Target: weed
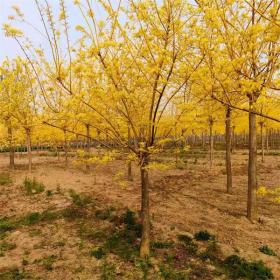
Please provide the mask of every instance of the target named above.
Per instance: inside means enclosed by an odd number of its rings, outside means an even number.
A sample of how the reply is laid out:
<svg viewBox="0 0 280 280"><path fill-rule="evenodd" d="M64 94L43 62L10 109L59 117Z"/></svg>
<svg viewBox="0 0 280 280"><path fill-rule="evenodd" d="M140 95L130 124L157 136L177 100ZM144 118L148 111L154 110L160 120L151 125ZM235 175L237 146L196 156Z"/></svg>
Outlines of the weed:
<svg viewBox="0 0 280 280"><path fill-rule="evenodd" d="M67 244L63 241L59 241L57 242L56 242L53 244L53 248L56 248L63 247Z"/></svg>
<svg viewBox="0 0 280 280"><path fill-rule="evenodd" d="M2 234L0 231L0 240L2 240L6 238L7 237L7 233L6 232L2 232Z"/></svg>
<svg viewBox="0 0 280 280"><path fill-rule="evenodd" d="M35 178L31 179L27 177L26 177L23 183L23 186L28 195L38 194L44 192L45 188L44 184L37 181Z"/></svg>
<svg viewBox="0 0 280 280"><path fill-rule="evenodd" d="M121 224L118 224L117 230L110 234L107 234L106 241L104 245L104 249L109 252L113 253L126 260L131 260L138 255L138 239L141 235L141 225L137 222L136 215L133 211L127 210L121 217L118 221ZM109 211L113 211L112 209Z"/></svg>
<svg viewBox="0 0 280 280"><path fill-rule="evenodd" d="M50 255L38 260L35 260L34 263L38 263L42 264L42 265L45 269L49 271L53 270L53 265L57 258L58 257L54 255Z"/></svg>
<svg viewBox="0 0 280 280"><path fill-rule="evenodd" d="M105 261L101 267L101 280L114 280L116 277L116 268L114 264L106 262Z"/></svg>
<svg viewBox="0 0 280 280"><path fill-rule="evenodd" d="M29 233L30 237L40 236L42 233L43 232L39 229L32 229Z"/></svg>
<svg viewBox="0 0 280 280"><path fill-rule="evenodd" d="M12 178L11 178L9 173L0 173L0 185L10 185L12 182Z"/></svg>
<svg viewBox="0 0 280 280"><path fill-rule="evenodd" d="M181 242L186 243L184 244L188 244L192 242L192 239L189 235L181 234L177 236L177 239Z"/></svg>
<svg viewBox="0 0 280 280"><path fill-rule="evenodd" d="M7 218L3 218L1 219L0 220L0 233L2 233L2 234L8 231L14 230L16 227L14 223L11 219Z"/></svg>
<svg viewBox="0 0 280 280"><path fill-rule="evenodd" d="M49 197L53 195L52 191L51 190L47 190L46 193L47 196Z"/></svg>
<svg viewBox="0 0 280 280"><path fill-rule="evenodd" d="M18 220L18 224L20 224L28 226L36 224L40 222L52 221L56 219L60 218L60 214L57 212L51 212L47 210L41 213L37 212L32 212L28 214L20 220Z"/></svg>
<svg viewBox="0 0 280 280"><path fill-rule="evenodd" d="M209 271L208 270L205 265L192 264L191 266L191 270L189 274L191 280L192 279L209 279ZM210 278L211 280L212 278L212 277Z"/></svg>
<svg viewBox="0 0 280 280"><path fill-rule="evenodd" d="M28 275L25 271L21 271L18 269L13 269L8 271L2 272L0 272L0 279L3 280L21 280L32 279L29 274Z"/></svg>
<svg viewBox="0 0 280 280"><path fill-rule="evenodd" d="M95 259L100 259L104 257L106 254L106 253L103 248L99 247L98 248L91 251L90 254L91 256L97 258Z"/></svg>
<svg viewBox="0 0 280 280"><path fill-rule="evenodd" d="M265 245L261 247L260 246L259 251L267 255L271 256L275 256L277 255L271 248L266 245Z"/></svg>
<svg viewBox="0 0 280 280"><path fill-rule="evenodd" d="M183 170L185 168L185 164L182 162L177 162L176 167L178 169Z"/></svg>
<svg viewBox="0 0 280 280"><path fill-rule="evenodd" d="M29 261L27 259L23 258L22 260L22 264L23 266L27 266L29 263Z"/></svg>
<svg viewBox="0 0 280 280"><path fill-rule="evenodd" d="M211 239L214 240L215 238L215 236L210 234L207 230L202 230L204 231L200 231L196 233L195 232L194 238L198 241L207 241Z"/></svg>
<svg viewBox="0 0 280 280"><path fill-rule="evenodd" d="M4 254L7 250L8 251L12 250L16 248L16 244L14 243L10 243L6 241L4 241L0 243L0 255L4 256Z"/></svg>
<svg viewBox="0 0 280 280"><path fill-rule="evenodd" d="M29 213L25 216L17 218L18 219L12 218L4 218L0 219L0 234L4 234L6 232L14 230L23 226L28 226L36 224L40 222L49 221L51 221L60 218L61 216L59 212L55 212L45 211L41 213L37 212L33 212Z"/></svg>
<svg viewBox="0 0 280 280"><path fill-rule="evenodd" d="M23 224L28 226L31 225L38 223L40 220L40 213L36 212L32 212L28 214L27 214L23 220Z"/></svg>
<svg viewBox="0 0 280 280"><path fill-rule="evenodd" d="M174 242L170 241L163 242L159 241L154 241L152 242L151 243L151 248L156 249L163 249L172 248L174 246Z"/></svg>
<svg viewBox="0 0 280 280"><path fill-rule="evenodd" d="M189 278L187 272L181 271L179 271L174 268L170 265L161 265L160 268L160 273L162 278L166 280L188 280Z"/></svg>
<svg viewBox="0 0 280 280"><path fill-rule="evenodd" d="M127 210L122 217L123 222L125 225L125 233L128 235L134 234L135 235L134 238L138 238L141 237L142 229L142 225L137 221L135 212L132 211L128 209Z"/></svg>
<svg viewBox="0 0 280 280"><path fill-rule="evenodd" d="M141 270L143 274L143 278L141 279L146 280L148 279L149 270L151 269L152 265L149 259L140 259L137 264Z"/></svg>
<svg viewBox="0 0 280 280"><path fill-rule="evenodd" d="M82 273L80 272L84 271L85 267L81 265L77 267L74 271L75 274Z"/></svg>
<svg viewBox="0 0 280 280"><path fill-rule="evenodd" d="M118 232L109 237L104 246L106 250L120 257L125 260L131 260L132 258L138 254L138 252L137 248L128 242L128 241L122 233L123 232Z"/></svg>
<svg viewBox="0 0 280 280"><path fill-rule="evenodd" d="M265 266L262 261L257 261L249 262L242 258L236 255L231 255L224 260L224 264L227 269L229 272L230 277L233 279L245 278L246 279L253 280L257 279L259 280L274 279L274 277L270 269Z"/></svg>
<svg viewBox="0 0 280 280"><path fill-rule="evenodd" d="M74 190L70 190L70 195L72 199L73 204L77 206L82 208L85 207L93 202L92 198L88 196L81 194L77 194Z"/></svg>
<svg viewBox="0 0 280 280"><path fill-rule="evenodd" d="M199 256L203 259L201 260L210 260L214 262L218 262L221 258L222 257L222 253L220 248L215 240L214 241L210 241L212 242L207 246L206 250Z"/></svg>
<svg viewBox="0 0 280 280"><path fill-rule="evenodd" d="M84 217L85 215L84 211L82 210L84 209L72 207L67 207L67 208L63 210L62 215L65 218L73 220L74 219L79 219Z"/></svg>
<svg viewBox="0 0 280 280"><path fill-rule="evenodd" d="M110 218L112 214L112 212L110 208L107 208L103 210L99 209L95 211L95 217L101 220L106 220Z"/></svg>
<svg viewBox="0 0 280 280"><path fill-rule="evenodd" d="M178 235L177 237L180 242L183 243L184 248L188 254L195 255L197 253L198 249L198 248L197 244L195 244L190 236L181 234L182 235Z"/></svg>

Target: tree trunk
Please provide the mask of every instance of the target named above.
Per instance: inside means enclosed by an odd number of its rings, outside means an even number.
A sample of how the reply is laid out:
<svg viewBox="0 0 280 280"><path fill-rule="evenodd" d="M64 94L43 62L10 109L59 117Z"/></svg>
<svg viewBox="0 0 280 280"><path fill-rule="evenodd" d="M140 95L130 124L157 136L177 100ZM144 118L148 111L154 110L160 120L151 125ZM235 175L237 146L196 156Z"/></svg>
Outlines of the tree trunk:
<svg viewBox="0 0 280 280"><path fill-rule="evenodd" d="M90 166L88 161L90 154L90 127L87 123L86 128L86 133L87 137L86 142L87 140L86 145L86 154L87 152L86 159L87 159L86 164L86 168L88 172L90 170Z"/></svg>
<svg viewBox="0 0 280 280"><path fill-rule="evenodd" d="M11 170L12 168L12 171L15 167L15 160L14 162L15 152L13 142L13 137L12 130L11 126L8 126L8 134L9 150L9 165Z"/></svg>
<svg viewBox="0 0 280 280"><path fill-rule="evenodd" d="M32 171L32 159L31 142L31 129L29 128L25 128L26 134L26 142L27 146L28 162L28 170L30 174Z"/></svg>
<svg viewBox="0 0 280 280"><path fill-rule="evenodd" d="M204 151L205 145L205 141L204 132L202 132L201 137L202 148Z"/></svg>
<svg viewBox="0 0 280 280"><path fill-rule="evenodd" d="M127 176L129 181L132 181L133 180L132 171L132 165L131 160L128 159L127 166ZM130 126L128 123L128 144L130 144L131 139Z"/></svg>
<svg viewBox="0 0 280 280"><path fill-rule="evenodd" d="M266 147L267 153L269 150L269 131L267 127L266 128Z"/></svg>
<svg viewBox="0 0 280 280"><path fill-rule="evenodd" d="M261 137L261 148L262 162L264 162L264 138L263 129L264 123L262 122L260 122Z"/></svg>
<svg viewBox="0 0 280 280"><path fill-rule="evenodd" d="M231 158L231 111L230 107L227 107L226 112L226 164L227 182L227 193L232 193L232 177Z"/></svg>
<svg viewBox="0 0 280 280"><path fill-rule="evenodd" d="M271 145L273 151L275 147L274 146L274 140L273 129L271 129L270 131Z"/></svg>
<svg viewBox="0 0 280 280"><path fill-rule="evenodd" d="M209 146L210 144L210 169L212 168L213 162L213 148L214 144L213 133L213 119L211 115L209 118L209 132L210 138L209 142L210 140Z"/></svg>
<svg viewBox="0 0 280 280"><path fill-rule="evenodd" d="M231 152L234 153L236 145L236 139L235 130L235 126L232 126L232 139L231 148Z"/></svg>
<svg viewBox="0 0 280 280"><path fill-rule="evenodd" d="M249 102L250 107L249 118L249 151L248 174L248 188L247 211L247 218L252 221L257 219L257 200L256 196L257 186L257 143L256 120L256 115L250 111L254 110L254 105L255 103L251 98Z"/></svg>
<svg viewBox="0 0 280 280"><path fill-rule="evenodd" d="M64 149L65 165L66 169L68 166L68 148L67 137L67 133L65 129L64 132Z"/></svg>
<svg viewBox="0 0 280 280"><path fill-rule="evenodd" d="M143 258L149 257L150 253L150 223L149 202L149 186L148 169L146 168L148 164L148 157L147 155L143 155L142 161L142 165L140 166L141 178L141 204L142 234L140 248L140 257Z"/></svg>

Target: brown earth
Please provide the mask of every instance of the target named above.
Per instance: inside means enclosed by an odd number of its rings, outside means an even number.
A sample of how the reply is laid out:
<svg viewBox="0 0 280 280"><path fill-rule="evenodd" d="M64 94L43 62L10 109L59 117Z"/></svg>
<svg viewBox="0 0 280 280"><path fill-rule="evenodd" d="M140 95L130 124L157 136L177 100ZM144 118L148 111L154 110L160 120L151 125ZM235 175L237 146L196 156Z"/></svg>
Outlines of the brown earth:
<svg viewBox="0 0 280 280"><path fill-rule="evenodd" d="M186 159L187 163L179 169L163 170L154 170L150 172L151 186L151 206L153 233L154 239L174 239L178 233L192 233L206 229L217 236L220 245L224 254L229 255L237 252L243 257L250 260L263 260L266 265L271 268L276 279L280 279L280 257L267 256L257 249L263 245L267 245L271 248L280 256L280 205L268 198L259 198L259 221L255 223L249 222L246 217L247 168L246 164L247 156L240 152L233 155L233 184L234 192L231 196L225 193L225 170L222 152L218 153L213 168L209 171L207 159L200 158L196 160L192 158ZM65 208L71 204L67 190L72 189L78 193L86 193L105 205L114 205L121 208L129 208L139 212L140 206L140 185L138 167L133 165L134 181L123 186L115 176L126 171L126 165L124 161L118 160L94 168L89 172L85 172L82 166L77 166L73 163L67 170L63 166L63 161L58 161L57 158L35 155L33 159L34 167L31 175L25 170L26 158L22 156L16 159L17 169L12 172L13 184L6 186L0 186L0 217L19 217L31 212L41 212L46 209L57 210ZM86 257L79 248L84 245L75 233L74 225L62 219L50 224L32 226L32 231L24 227L11 232L7 238L8 241L16 244L16 248L6 252L4 256L0 257L0 271L12 267L21 267L25 256L33 263L27 268L44 279L100 279L97 272L101 261ZM259 163L259 184L271 188L278 187L280 176L280 156L267 156L264 163ZM34 177L45 185L47 190L52 190L53 194L50 198L43 194L32 196L24 195L21 186L25 176ZM34 260L41 259L53 254L58 258L53 271L45 271L43 267L34 264ZM7 155L0 155L0 167L1 171L7 171L8 159ZM78 273L82 267L87 267L87 273ZM137 279L136 278L119 278L121 279ZM60 247L60 243L67 244ZM96 224L95 226L105 226Z"/></svg>

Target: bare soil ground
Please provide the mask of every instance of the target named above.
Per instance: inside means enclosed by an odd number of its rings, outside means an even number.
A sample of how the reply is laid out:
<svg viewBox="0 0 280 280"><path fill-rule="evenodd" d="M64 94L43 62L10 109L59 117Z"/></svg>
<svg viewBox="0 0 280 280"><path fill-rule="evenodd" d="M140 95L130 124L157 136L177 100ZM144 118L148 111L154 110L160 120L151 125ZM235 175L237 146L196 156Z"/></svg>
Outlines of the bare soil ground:
<svg viewBox="0 0 280 280"><path fill-rule="evenodd" d="M223 153L217 153L213 169L209 170L207 158L186 158L186 163L178 169L150 171L152 231L154 240L176 240L177 234L193 234L200 230L207 230L216 236L224 256L237 254L249 260L261 260L272 269L275 279L280 279L280 209L280 205L267 198L258 198L260 222L252 223L246 219L247 165L246 167L247 156L240 151L233 155L233 178L234 192L231 196L225 193L225 184L226 180ZM22 269L33 275L31 279L115 279L113 278L101 278L107 273L110 277L110 262L115 262L116 279L141 279L143 270L128 262L121 261L113 254L108 255L106 261L90 256L90 251L98 244L89 238L83 238L87 228L106 231L111 225L106 219L97 219L91 216L89 207L84 214L88 217L87 222L79 219L69 219L65 216L43 218L39 223L24 223L7 232L0 239L0 244L13 244L5 247L0 258L0 272ZM30 176L24 167L28 160L23 156L16 159L17 169L11 173L12 183L0 187L0 218L15 220L34 212L39 213L50 211L57 213L71 207L73 200L69 194L70 188L77 193L89 196L95 200L94 211L111 207L117 213L122 213L128 208L138 213L140 206L140 184L137 166L133 166L134 180L125 187L121 186L115 175L126 171L126 162L119 160L94 168L89 172L85 172L84 167L71 164L69 168L64 168L63 160L59 161L54 157L33 155L34 170ZM271 188L279 187L280 171L280 156L267 156L264 163L259 162L259 184ZM22 186L25 176L34 177L45 185L46 191L39 194L27 195ZM0 155L0 171L8 172L8 155ZM259 247L266 245L273 249L278 256L269 256L260 252ZM202 276L198 274L191 279L229 279L224 276ZM204 266L211 271L211 264L205 262ZM79 210L74 208L75 213L69 216L79 215ZM0 279L13 279L8 276L0 276ZM148 279L161 279L153 275ZM14 279L30 279L22 277Z"/></svg>

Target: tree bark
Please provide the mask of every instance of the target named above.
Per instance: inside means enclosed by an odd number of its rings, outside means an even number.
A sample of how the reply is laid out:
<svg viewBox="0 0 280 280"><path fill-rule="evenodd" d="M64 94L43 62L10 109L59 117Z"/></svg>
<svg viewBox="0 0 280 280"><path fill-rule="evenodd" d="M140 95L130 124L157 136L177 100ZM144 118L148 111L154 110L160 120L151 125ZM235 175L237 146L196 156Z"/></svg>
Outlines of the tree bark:
<svg viewBox="0 0 280 280"><path fill-rule="evenodd" d="M127 165L127 176L129 181L132 181L133 180L132 171L132 165L131 160L128 160ZM131 138L130 127L128 123L128 144L130 144Z"/></svg>
<svg viewBox="0 0 280 280"><path fill-rule="evenodd" d="M247 218L252 221L256 220L257 216L257 200L256 196L257 186L257 144L256 121L256 116L254 113L250 112L249 115L249 151L248 174L248 187L247 210ZM249 101L250 110L251 112L252 109L253 111L255 102L253 101L251 97Z"/></svg>
<svg viewBox="0 0 280 280"><path fill-rule="evenodd" d="M86 164L86 168L88 172L90 170L90 166L88 161L90 154L90 127L87 123L86 128L86 133L87 137L86 142L87 140L86 145L86 151L87 155L86 156L87 159Z"/></svg>
<svg viewBox="0 0 280 280"><path fill-rule="evenodd" d="M12 171L15 167L15 161L14 159L15 155L15 151L13 143L13 138L12 129L10 125L8 127L8 134L9 150L9 166L11 170L12 168Z"/></svg>
<svg viewBox="0 0 280 280"><path fill-rule="evenodd" d="M213 149L214 145L213 132L213 124L214 122L212 116L209 116L209 134L210 138L209 142L210 140L209 146L210 144L210 159L209 157L210 163L210 169L212 168L213 162Z"/></svg>
<svg viewBox="0 0 280 280"><path fill-rule="evenodd" d="M231 157L231 111L230 107L227 107L226 110L226 164L227 182L227 193L231 194L232 192L232 176Z"/></svg>
<svg viewBox="0 0 280 280"><path fill-rule="evenodd" d="M65 129L64 132L64 149L65 165L66 169L68 166L68 148L67 137L67 133Z"/></svg>
<svg viewBox="0 0 280 280"><path fill-rule="evenodd" d="M140 167L141 177L141 204L142 234L140 248L140 256L141 258L145 258L149 257L150 253L150 221L149 200L149 180L147 167L148 163L148 155L144 154L142 158L142 163Z"/></svg>
<svg viewBox="0 0 280 280"><path fill-rule="evenodd" d="M201 137L202 148L204 151L205 145L205 141L204 132L202 132Z"/></svg>
<svg viewBox="0 0 280 280"><path fill-rule="evenodd" d="M26 142L27 146L28 162L28 170L30 174L32 171L32 159L31 142L31 129L29 128L25 128L26 134Z"/></svg>
<svg viewBox="0 0 280 280"><path fill-rule="evenodd" d="M262 162L264 162L264 138L263 129L264 123L262 122L260 122L261 137L261 148Z"/></svg>
<svg viewBox="0 0 280 280"><path fill-rule="evenodd" d="M231 150L232 154L235 150L236 144L235 126L232 126L232 137Z"/></svg>
<svg viewBox="0 0 280 280"><path fill-rule="evenodd" d="M269 149L269 131L267 127L266 128L266 150L268 153Z"/></svg>

